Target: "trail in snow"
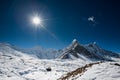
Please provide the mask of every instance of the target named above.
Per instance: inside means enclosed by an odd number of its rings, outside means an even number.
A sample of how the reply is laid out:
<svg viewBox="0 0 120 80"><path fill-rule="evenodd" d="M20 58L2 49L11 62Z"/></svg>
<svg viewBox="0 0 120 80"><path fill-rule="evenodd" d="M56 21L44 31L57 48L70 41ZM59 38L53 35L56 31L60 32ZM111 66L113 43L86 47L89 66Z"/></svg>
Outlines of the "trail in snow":
<svg viewBox="0 0 120 80"><path fill-rule="evenodd" d="M92 65L103 63L101 62L96 62L98 63L94 63L86 64L86 65L75 70L66 74L67 75L64 75L60 78L57 80L67 80L71 77L73 77L79 74L82 75L87 69L88 68L94 66Z"/></svg>

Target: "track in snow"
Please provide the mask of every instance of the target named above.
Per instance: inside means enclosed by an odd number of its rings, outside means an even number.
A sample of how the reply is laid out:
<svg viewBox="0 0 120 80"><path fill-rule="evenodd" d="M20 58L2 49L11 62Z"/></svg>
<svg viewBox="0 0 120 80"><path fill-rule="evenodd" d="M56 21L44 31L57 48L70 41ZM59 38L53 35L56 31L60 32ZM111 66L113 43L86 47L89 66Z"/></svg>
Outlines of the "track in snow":
<svg viewBox="0 0 120 80"><path fill-rule="evenodd" d="M103 62L96 62L98 63L94 63L86 64L86 65L75 70L71 72L67 73L67 74L62 76L58 79L56 80L67 80L71 77L75 77L76 75L81 74L82 75L86 70L87 72L87 68L92 67L94 65L102 63Z"/></svg>

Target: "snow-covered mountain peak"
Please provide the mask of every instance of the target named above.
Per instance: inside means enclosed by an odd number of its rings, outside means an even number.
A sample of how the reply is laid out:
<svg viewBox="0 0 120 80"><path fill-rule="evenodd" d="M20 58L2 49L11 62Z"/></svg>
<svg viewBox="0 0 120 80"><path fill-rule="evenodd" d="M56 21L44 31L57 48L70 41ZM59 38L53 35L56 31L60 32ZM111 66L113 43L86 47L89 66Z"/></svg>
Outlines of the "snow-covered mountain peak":
<svg viewBox="0 0 120 80"><path fill-rule="evenodd" d="M96 42L91 43L86 45L79 44L79 43L75 38L72 42L72 44L71 44L66 48L64 49L62 54L60 58L67 59L79 58L83 58L84 55L84 60L90 59L91 60L111 60L111 57L117 57L115 58L119 57L119 54L113 52L103 49L96 44Z"/></svg>
<svg viewBox="0 0 120 80"><path fill-rule="evenodd" d="M73 39L72 44L74 45L75 44L79 44L78 40L77 39Z"/></svg>
<svg viewBox="0 0 120 80"><path fill-rule="evenodd" d="M72 43L66 48L69 49L73 49L78 46L80 46L80 44L78 40L77 39L73 39Z"/></svg>
<svg viewBox="0 0 120 80"><path fill-rule="evenodd" d="M97 46L99 45L95 42L91 43L86 45L85 46L97 48L100 48L100 46Z"/></svg>
<svg viewBox="0 0 120 80"><path fill-rule="evenodd" d="M78 42L77 41L77 39L73 39L72 43Z"/></svg>

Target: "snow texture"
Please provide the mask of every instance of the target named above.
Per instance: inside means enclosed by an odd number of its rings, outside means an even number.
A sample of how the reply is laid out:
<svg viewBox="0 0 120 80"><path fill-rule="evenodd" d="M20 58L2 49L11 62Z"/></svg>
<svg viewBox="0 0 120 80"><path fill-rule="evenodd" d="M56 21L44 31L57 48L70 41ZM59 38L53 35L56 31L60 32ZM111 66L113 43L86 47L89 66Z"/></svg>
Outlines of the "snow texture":
<svg viewBox="0 0 120 80"><path fill-rule="evenodd" d="M82 54L76 53L78 57L70 53L68 53L68 50L74 50L75 47L79 45L77 40L74 40L72 44L68 47L59 52L58 50L50 49L44 49L39 47L26 50L22 49L20 49L14 46L7 43L0 43L0 80L56 80L58 79L65 74L83 66L90 63L96 62L98 61L93 61L88 58ZM114 60L114 62L108 61L104 61L106 62L96 65L95 65L88 69L82 76L78 75L70 78L70 80L120 80L120 65L119 67L120 62L120 58L112 57L111 56L111 55L114 56L111 52L110 54L110 59ZM57 57L63 55L65 55L68 54L71 59L63 59ZM98 57L99 56L107 57L105 56L109 54L108 53L105 55L101 55L104 53L97 53ZM85 49L88 48L92 51L94 51L94 49L90 47L86 46L84 46ZM46 69L50 67L51 69L51 71L47 71ZM72 45L74 44L75 46L73 47ZM94 47L96 51L98 48L97 49ZM99 49L101 49L100 47Z"/></svg>

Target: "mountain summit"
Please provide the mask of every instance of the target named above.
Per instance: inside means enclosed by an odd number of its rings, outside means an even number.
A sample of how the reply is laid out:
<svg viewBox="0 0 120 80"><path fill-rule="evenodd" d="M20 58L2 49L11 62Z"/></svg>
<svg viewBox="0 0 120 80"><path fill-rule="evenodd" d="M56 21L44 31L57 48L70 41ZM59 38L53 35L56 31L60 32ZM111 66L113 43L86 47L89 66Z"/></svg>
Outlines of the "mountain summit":
<svg viewBox="0 0 120 80"><path fill-rule="evenodd" d="M120 57L119 54L115 53L114 52L103 49L96 44L96 42L86 45L83 45L79 43L75 38L72 42L67 48L63 49L63 52L60 54L62 55L57 58L66 59L78 59L79 58L85 60L111 60L111 57Z"/></svg>
<svg viewBox="0 0 120 80"><path fill-rule="evenodd" d="M80 44L78 40L74 39L71 44L67 47L61 50L49 49L45 49L41 47L37 47L28 49L22 49L10 44L6 43L0 43L0 52L7 54L21 55L19 54L23 53L21 54L26 54L31 56L36 57L40 59L80 59L85 61L90 60L88 61L105 60L112 60L113 57L118 58L120 57L120 55L111 51L110 51L103 49L100 47L95 43L93 43L85 45Z"/></svg>

